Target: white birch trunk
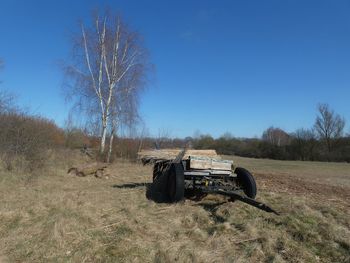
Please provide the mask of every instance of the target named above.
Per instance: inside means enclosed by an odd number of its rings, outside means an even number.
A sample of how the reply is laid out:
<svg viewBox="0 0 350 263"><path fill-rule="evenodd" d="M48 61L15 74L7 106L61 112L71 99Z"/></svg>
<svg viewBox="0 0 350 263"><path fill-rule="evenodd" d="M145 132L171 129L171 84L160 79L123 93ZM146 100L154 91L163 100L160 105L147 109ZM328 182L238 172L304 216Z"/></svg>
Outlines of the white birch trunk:
<svg viewBox="0 0 350 263"><path fill-rule="evenodd" d="M106 140L107 130L108 117L104 117L106 118L103 118L102 125L102 131L100 147L100 154L103 154L105 151L105 144Z"/></svg>
<svg viewBox="0 0 350 263"><path fill-rule="evenodd" d="M107 163L111 162L110 161L113 149L113 144L116 128L116 121L114 120L112 120L112 126L110 138L109 144L109 148L107 158Z"/></svg>
<svg viewBox="0 0 350 263"><path fill-rule="evenodd" d="M105 150L106 133L107 130L106 127L103 127L101 139L100 148L100 153L103 154Z"/></svg>
<svg viewBox="0 0 350 263"><path fill-rule="evenodd" d="M109 148L107 158L107 163L109 163L111 158L113 148L114 132L112 134L111 132L109 144Z"/></svg>

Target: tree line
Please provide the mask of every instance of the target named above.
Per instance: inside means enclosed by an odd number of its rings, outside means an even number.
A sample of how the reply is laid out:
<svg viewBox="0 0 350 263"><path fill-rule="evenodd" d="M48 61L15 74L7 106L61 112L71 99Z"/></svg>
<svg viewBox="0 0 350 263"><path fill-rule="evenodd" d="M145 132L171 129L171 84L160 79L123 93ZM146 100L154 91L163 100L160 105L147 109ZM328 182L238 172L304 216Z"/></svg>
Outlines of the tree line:
<svg viewBox="0 0 350 263"><path fill-rule="evenodd" d="M335 112L326 104L320 104L318 107L318 113L316 117L314 125L310 129L301 128L296 130L295 132L289 133L280 128L274 127L270 127L263 132L261 138L236 138L229 134L226 134L216 139L209 135L202 135L193 140L194 147L198 149L214 149L220 154L237 155L246 157L278 159L283 160L322 161L329 161L350 162L350 134L344 135L345 119Z"/></svg>
<svg viewBox="0 0 350 263"><path fill-rule="evenodd" d="M319 113L312 128L308 129L301 128L292 133L288 133L279 128L271 127L265 130L260 138L236 138L229 133L223 135L216 139L209 135L181 138L171 138L165 133L160 133L158 137L151 137L141 133L133 137L121 136L116 136L112 146L114 150L110 157L110 161L119 158L137 160L137 151L147 148L181 148L186 146L198 149L215 149L219 154L230 155L237 155L245 157L279 159L283 160L324 161L343 161L350 162L350 135L344 135L345 120L331 110L328 105L322 104L319 108ZM59 149L76 149L81 150L85 148L93 149L96 154L100 146L100 137L92 134L88 127L78 127L71 123L67 122L64 128L59 127L52 121L42 117L30 114L16 105L14 96L7 92L0 90L0 160L4 163L6 168L10 170L18 166L24 166L29 169L33 170L44 165L49 156L48 151Z"/></svg>

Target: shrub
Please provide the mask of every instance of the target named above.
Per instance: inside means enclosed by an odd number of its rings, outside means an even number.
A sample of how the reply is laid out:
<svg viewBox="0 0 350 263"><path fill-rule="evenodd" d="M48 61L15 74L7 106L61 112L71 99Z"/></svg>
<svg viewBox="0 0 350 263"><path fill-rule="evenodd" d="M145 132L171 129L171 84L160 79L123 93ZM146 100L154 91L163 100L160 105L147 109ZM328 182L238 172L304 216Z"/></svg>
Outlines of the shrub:
<svg viewBox="0 0 350 263"><path fill-rule="evenodd" d="M12 112L0 114L0 152L3 162L5 162L6 168L10 170L13 169L14 165L19 163L26 164L26 168L33 170L36 168L42 167L47 157L47 149L54 147L63 146L64 142L64 135L62 130L56 126L54 122L37 116L30 116L24 113Z"/></svg>

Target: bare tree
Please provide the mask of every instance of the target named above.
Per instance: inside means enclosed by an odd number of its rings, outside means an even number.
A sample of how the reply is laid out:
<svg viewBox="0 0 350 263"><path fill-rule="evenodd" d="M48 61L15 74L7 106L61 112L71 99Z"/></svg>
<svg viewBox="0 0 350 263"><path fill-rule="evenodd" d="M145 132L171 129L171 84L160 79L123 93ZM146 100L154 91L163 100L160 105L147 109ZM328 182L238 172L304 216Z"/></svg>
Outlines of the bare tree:
<svg viewBox="0 0 350 263"><path fill-rule="evenodd" d="M169 129L163 127L158 129L158 134L156 138L155 139L155 147L156 149L160 149L164 148L164 146L169 144L170 140L170 137L171 133Z"/></svg>
<svg viewBox="0 0 350 263"><path fill-rule="evenodd" d="M15 110L15 96L7 91L2 89L0 89L0 114L5 113L7 113ZM4 66L4 62L1 58L0 61L0 71ZM1 80L0 83L1 85Z"/></svg>
<svg viewBox="0 0 350 263"><path fill-rule="evenodd" d="M313 129L307 129L301 128L294 131L296 132L292 134L294 140L293 141L294 144L296 148L296 152L297 152L301 160L313 160L314 158L314 149L316 145L316 140L315 133Z"/></svg>
<svg viewBox="0 0 350 263"><path fill-rule="evenodd" d="M93 26L87 28L81 23L81 35L75 43L75 64L66 67L67 73L73 78L75 82L70 94L77 98L77 104L91 117L96 116L100 119L101 129L100 153L104 154L108 127L115 133L120 115L125 112L123 98L125 93L138 92L146 71L146 50L143 48L139 34L130 30L119 16L112 16L107 13L102 17L94 16L93 21ZM131 86L125 85L131 81L136 84Z"/></svg>
<svg viewBox="0 0 350 263"><path fill-rule="evenodd" d="M141 128L139 130L139 134L136 136L135 137L139 139L138 153L139 152L141 151L143 147L144 140L148 135L149 137L149 132L145 124L145 123L142 122L141 124Z"/></svg>
<svg viewBox="0 0 350 263"><path fill-rule="evenodd" d="M15 96L5 90L0 89L0 114L5 113L11 112L15 111L16 107L15 102Z"/></svg>
<svg viewBox="0 0 350 263"><path fill-rule="evenodd" d="M271 126L266 130L264 132L262 138L263 140L268 142L273 145L278 146L284 146L289 144L290 142L290 136L286 132L279 128L275 128Z"/></svg>
<svg viewBox="0 0 350 263"><path fill-rule="evenodd" d="M330 109L328 104L319 104L318 109L319 114L316 118L315 122L314 127L320 139L325 141L327 148L328 152L331 152L332 148L332 140L336 139L342 136L345 125L345 119L340 116L339 114L335 114L333 110Z"/></svg>

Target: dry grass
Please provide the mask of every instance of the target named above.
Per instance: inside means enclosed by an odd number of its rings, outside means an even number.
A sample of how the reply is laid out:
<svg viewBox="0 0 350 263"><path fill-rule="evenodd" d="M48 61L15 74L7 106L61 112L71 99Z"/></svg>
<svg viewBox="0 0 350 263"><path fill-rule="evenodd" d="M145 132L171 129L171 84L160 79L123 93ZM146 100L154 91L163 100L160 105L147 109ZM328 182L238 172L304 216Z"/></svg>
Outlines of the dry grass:
<svg viewBox="0 0 350 263"><path fill-rule="evenodd" d="M210 196L200 202L188 201L176 205L158 204L145 198L147 183L151 182L151 168L120 161L111 167L112 176L106 179L72 177L66 174L68 162L56 158L49 168L37 175L17 174L0 171L0 262L117 262L297 262L349 262L350 240L350 222L349 201L346 195L336 194L331 198L322 194L310 196L307 191L279 191L285 182L278 177L278 168L272 173L256 168L258 186L262 189L258 194L258 199L267 203L283 214L279 216L272 215L238 202L228 203L222 197ZM72 163L80 161L80 157L60 154ZM286 184L294 184L294 181L286 180ZM245 160L248 168L249 160Z"/></svg>
<svg viewBox="0 0 350 263"><path fill-rule="evenodd" d="M253 172L273 174L279 176L289 175L308 181L314 181L336 186L343 185L350 187L350 163L321 162L301 161L285 161L265 159L246 158L235 156L223 156L223 158L233 160L235 164L245 167Z"/></svg>

